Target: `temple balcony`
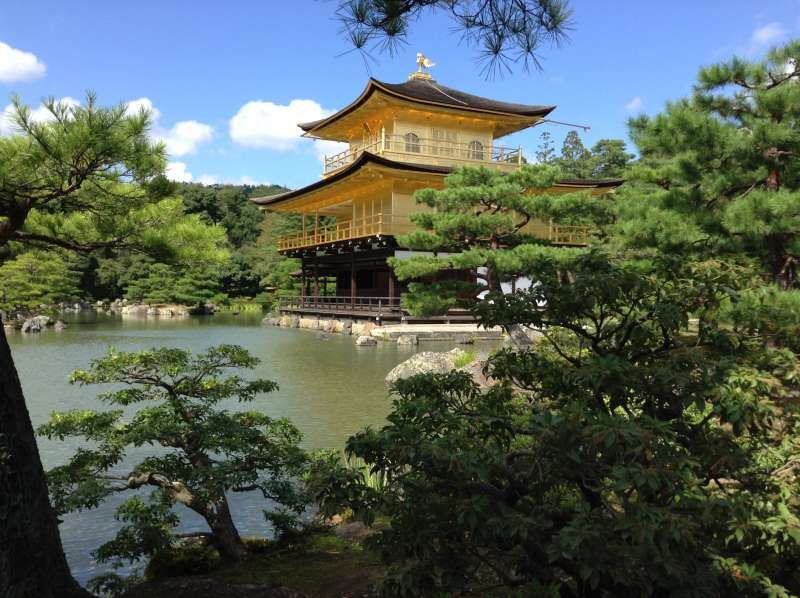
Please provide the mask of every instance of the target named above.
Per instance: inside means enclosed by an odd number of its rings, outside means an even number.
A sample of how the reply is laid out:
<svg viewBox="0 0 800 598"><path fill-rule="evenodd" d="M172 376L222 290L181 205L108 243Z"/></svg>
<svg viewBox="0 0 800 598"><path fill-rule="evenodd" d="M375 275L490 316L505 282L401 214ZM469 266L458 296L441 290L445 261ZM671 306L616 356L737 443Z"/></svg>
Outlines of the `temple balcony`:
<svg viewBox="0 0 800 598"><path fill-rule="evenodd" d="M352 240L402 235L415 231L415 225L408 217L379 213L362 218L352 219L310 229L300 234L285 236L278 239L277 243L279 252L289 252L334 244ZM594 228L590 226L562 225L552 222L532 221L522 230L525 233L550 242L556 245L584 246L590 243Z"/></svg>
<svg viewBox="0 0 800 598"><path fill-rule="evenodd" d="M415 226L408 217L378 213L361 218L346 220L328 225L310 229L300 234L281 237L277 240L278 250L283 252L331 244L344 241L374 237L402 235L413 231Z"/></svg>
<svg viewBox="0 0 800 598"><path fill-rule="evenodd" d="M492 166L508 171L516 168L524 162L521 147L512 148L493 145L487 146L480 142L460 143L419 137L415 134L393 135L383 133L369 139L362 145L350 148L332 156L325 156L323 176L329 175L352 163L365 152L370 153L401 162L450 167L463 165L484 166Z"/></svg>

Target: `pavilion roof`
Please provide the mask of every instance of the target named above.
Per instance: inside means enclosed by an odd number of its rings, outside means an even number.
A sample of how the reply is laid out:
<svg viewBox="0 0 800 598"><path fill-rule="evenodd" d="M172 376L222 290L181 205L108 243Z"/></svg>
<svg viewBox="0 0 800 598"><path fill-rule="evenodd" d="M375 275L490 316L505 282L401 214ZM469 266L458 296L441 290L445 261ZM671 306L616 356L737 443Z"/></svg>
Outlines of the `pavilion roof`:
<svg viewBox="0 0 800 598"><path fill-rule="evenodd" d="M306 194L332 185L353 175L367 165L373 164L401 172L414 172L426 174L437 174L446 175L453 171L453 167L416 164L392 160L364 151L356 160L332 174L304 187L271 196L251 198L250 201L262 206L271 206L300 197ZM621 185L625 179L616 178L594 179L584 179L566 178L561 180L553 187L563 190L573 189L577 190L612 189Z"/></svg>
<svg viewBox="0 0 800 598"><path fill-rule="evenodd" d="M403 83L389 83L370 78L367 85L358 98L346 107L327 117L319 120L297 124L306 133L312 135L318 130L340 119L365 104L374 93L381 93L397 99L431 106L435 106L468 112L534 118L542 118L555 109L555 105L529 105L495 100L471 94L442 85L433 80L413 78Z"/></svg>

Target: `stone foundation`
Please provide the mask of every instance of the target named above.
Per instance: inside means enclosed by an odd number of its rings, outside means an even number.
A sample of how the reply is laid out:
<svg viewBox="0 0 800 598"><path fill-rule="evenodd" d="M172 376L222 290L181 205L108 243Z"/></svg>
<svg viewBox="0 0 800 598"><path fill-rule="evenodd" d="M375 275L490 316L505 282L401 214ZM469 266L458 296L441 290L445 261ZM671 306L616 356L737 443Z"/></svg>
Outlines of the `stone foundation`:
<svg viewBox="0 0 800 598"><path fill-rule="evenodd" d="M380 340L395 342L401 337L412 336L418 341L453 341L464 344L480 340L499 340L504 337L501 328L483 329L474 324L406 324L377 326L370 321L292 315L284 314L267 316L262 321L262 325L303 329L355 336L372 336Z"/></svg>

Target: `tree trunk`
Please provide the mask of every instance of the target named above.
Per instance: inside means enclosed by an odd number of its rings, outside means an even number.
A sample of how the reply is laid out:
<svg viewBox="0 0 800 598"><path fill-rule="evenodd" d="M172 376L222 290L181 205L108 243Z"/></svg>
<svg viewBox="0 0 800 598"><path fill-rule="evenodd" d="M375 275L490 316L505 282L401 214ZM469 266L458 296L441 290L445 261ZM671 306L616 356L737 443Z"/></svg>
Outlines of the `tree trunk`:
<svg viewBox="0 0 800 598"><path fill-rule="evenodd" d="M766 241L769 263L773 281L779 285L782 289L787 289L795 285L795 267L794 258L787 254L785 244L784 235L780 234L772 234L766 236Z"/></svg>
<svg viewBox="0 0 800 598"><path fill-rule="evenodd" d="M34 432L4 330L0 324L0 596L8 598L85 598L92 596L74 580L69 569L60 539L56 516L50 504L45 476L38 452Z"/></svg>
<svg viewBox="0 0 800 598"><path fill-rule="evenodd" d="M218 509L213 515L205 517L211 529L213 536L213 542L220 554L220 557L225 561L238 562L244 559L247 554L247 549L242 541L240 536L231 516L227 500L223 495L222 499L217 501Z"/></svg>

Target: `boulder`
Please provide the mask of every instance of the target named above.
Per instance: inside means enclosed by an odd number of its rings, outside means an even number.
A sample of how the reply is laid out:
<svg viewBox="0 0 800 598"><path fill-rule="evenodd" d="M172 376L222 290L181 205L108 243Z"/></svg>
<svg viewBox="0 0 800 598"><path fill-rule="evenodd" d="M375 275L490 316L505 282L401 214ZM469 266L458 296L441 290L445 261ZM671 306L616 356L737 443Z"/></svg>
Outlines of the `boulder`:
<svg viewBox="0 0 800 598"><path fill-rule="evenodd" d="M357 338L355 342L356 346L373 346L377 345L377 339L371 336L362 335Z"/></svg>
<svg viewBox="0 0 800 598"><path fill-rule="evenodd" d="M37 321L41 329L47 326L52 325L51 317L44 315L39 315L34 317L30 319Z"/></svg>
<svg viewBox="0 0 800 598"><path fill-rule="evenodd" d="M386 384L390 385L401 379L408 378L418 374L428 373L443 374L455 370L454 359L458 354L452 353L423 351L414 355L391 370L387 375L385 379ZM454 351L461 351L457 349Z"/></svg>
<svg viewBox="0 0 800 598"><path fill-rule="evenodd" d="M465 335L459 335L454 339L457 344L465 345L470 344L474 344L475 340L474 336L463 334Z"/></svg>
<svg viewBox="0 0 800 598"><path fill-rule="evenodd" d="M147 315L148 311L148 306L144 304L133 304L129 305L124 305L121 310L121 315L127 315L136 316Z"/></svg>
<svg viewBox="0 0 800 598"><path fill-rule="evenodd" d="M64 321L60 320L56 320L54 324L54 330L59 331L63 330L67 328L67 324Z"/></svg>
<svg viewBox="0 0 800 598"><path fill-rule="evenodd" d="M396 341L398 345L418 345L419 341L417 335L400 335Z"/></svg>
<svg viewBox="0 0 800 598"><path fill-rule="evenodd" d="M344 335L352 335L353 322L350 320L341 320L341 328L340 332Z"/></svg>
<svg viewBox="0 0 800 598"><path fill-rule="evenodd" d="M29 318L24 321L21 328L21 332L26 333L37 333L41 331L42 327L38 320L34 318Z"/></svg>

